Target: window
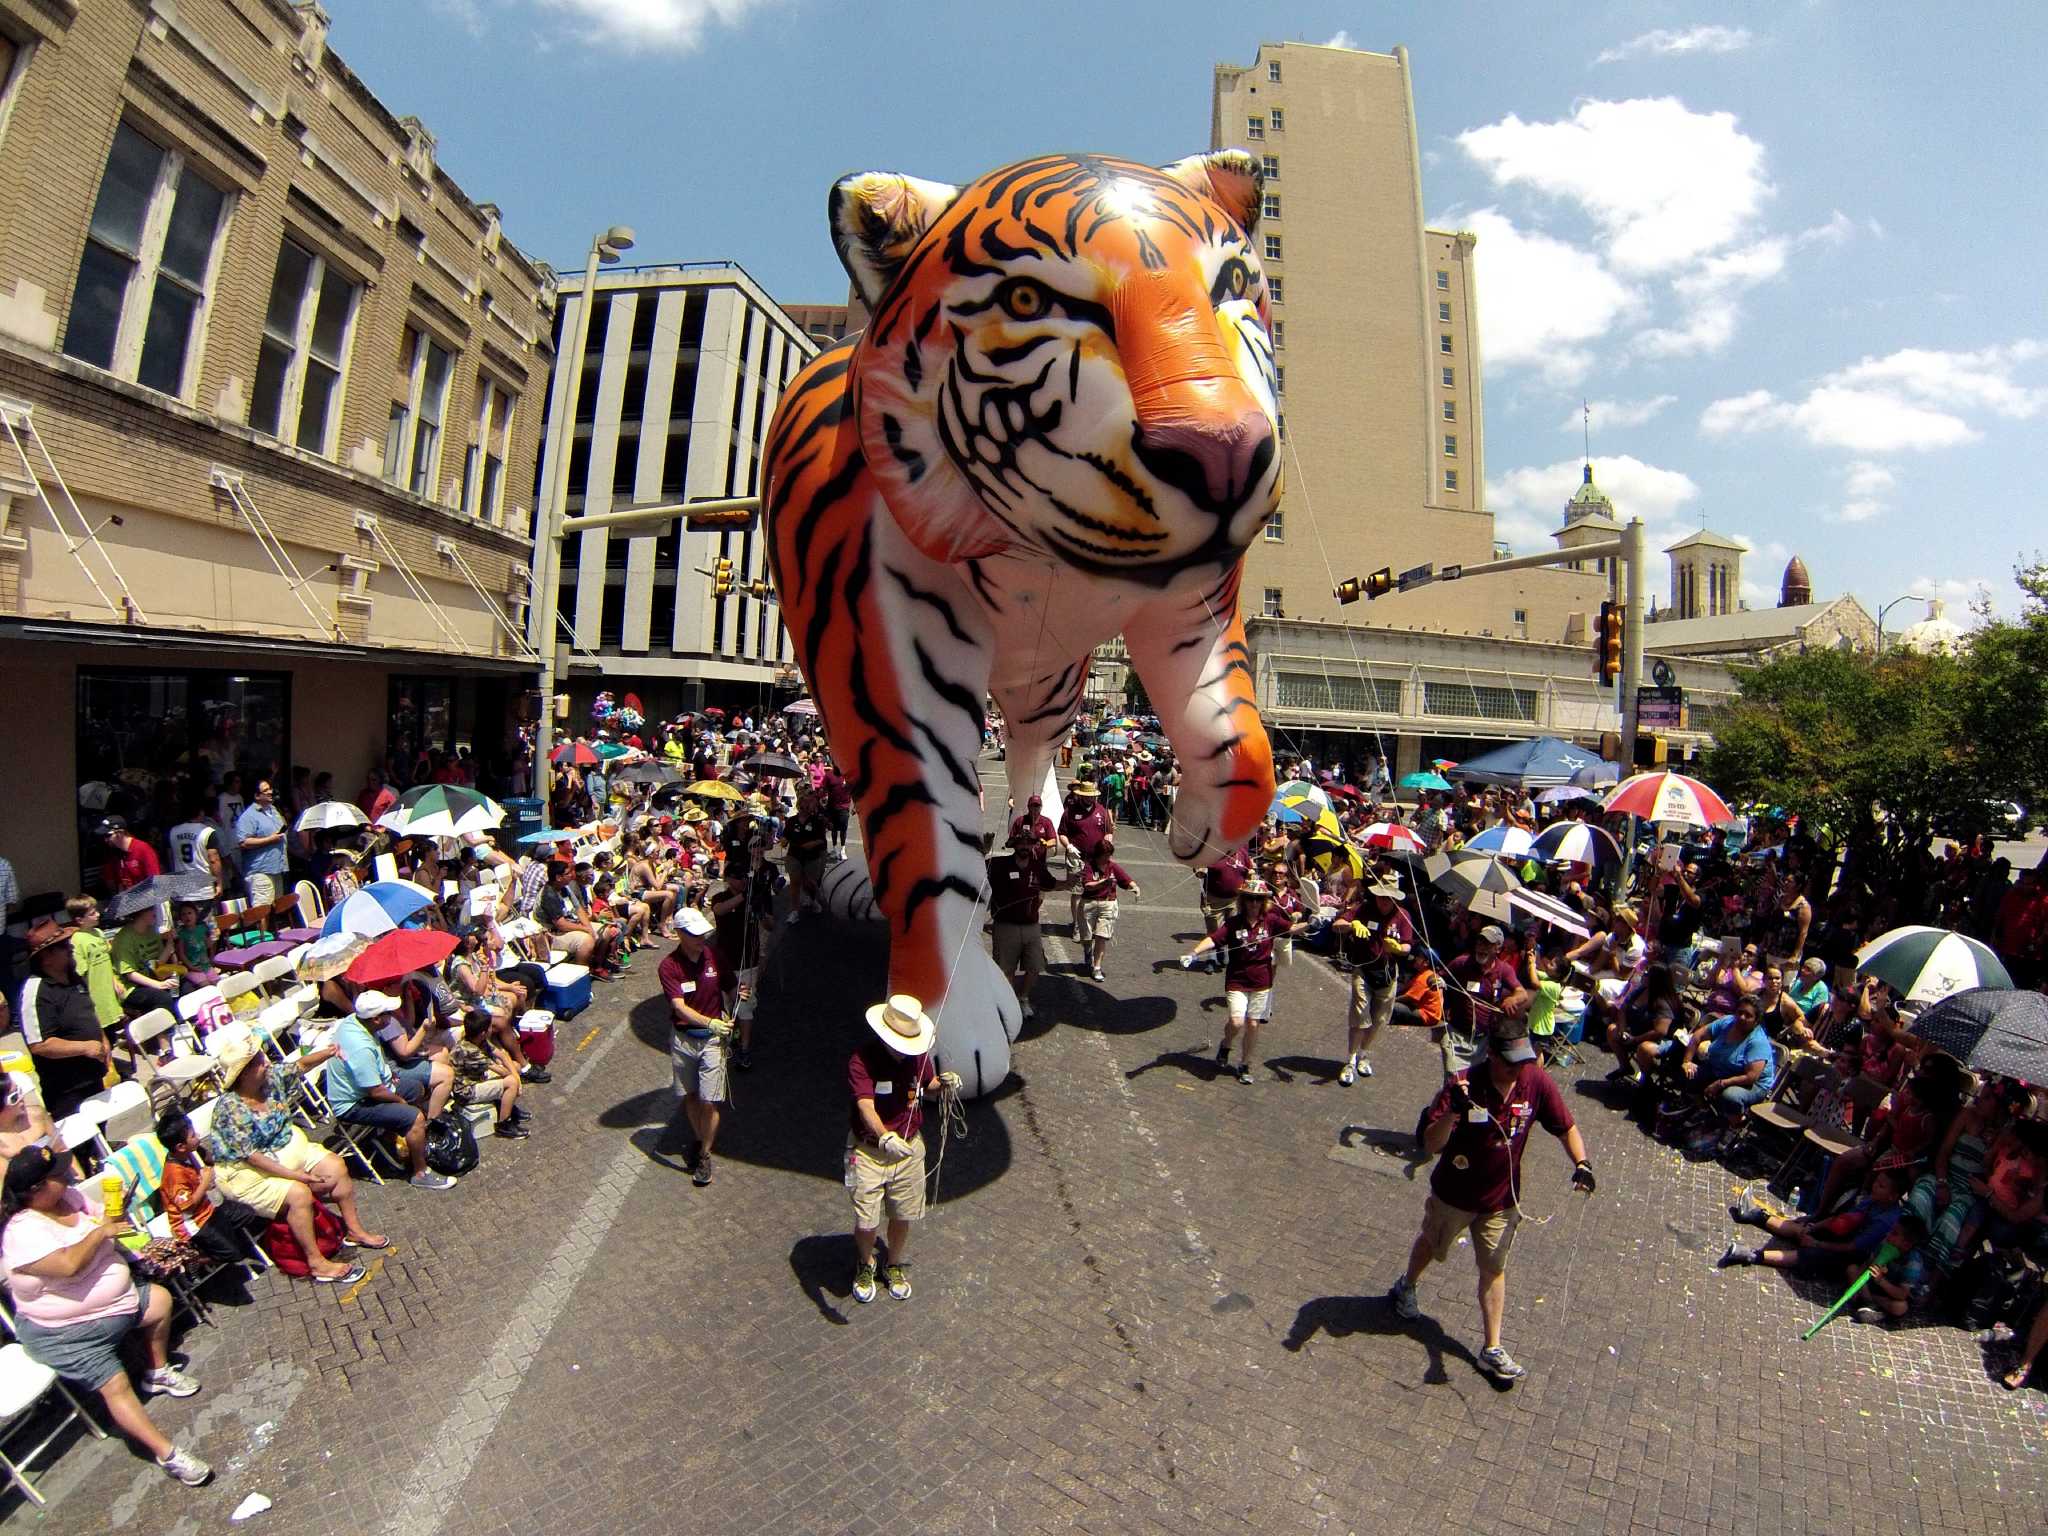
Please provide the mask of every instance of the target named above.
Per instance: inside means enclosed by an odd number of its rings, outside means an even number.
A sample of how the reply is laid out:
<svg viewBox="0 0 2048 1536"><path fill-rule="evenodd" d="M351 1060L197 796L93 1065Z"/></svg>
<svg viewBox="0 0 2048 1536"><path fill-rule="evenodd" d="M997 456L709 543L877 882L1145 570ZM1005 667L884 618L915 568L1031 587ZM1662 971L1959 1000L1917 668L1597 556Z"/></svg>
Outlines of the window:
<svg viewBox="0 0 2048 1536"><path fill-rule="evenodd" d="M502 495L504 471L509 445L509 427L517 397L480 370L477 377L477 414L474 439L466 455L460 503L464 511L494 524L503 521Z"/></svg>
<svg viewBox="0 0 2048 1536"><path fill-rule="evenodd" d="M1264 537L1267 542L1280 543L1284 542L1283 511L1276 510L1270 516L1264 528Z"/></svg>
<svg viewBox="0 0 2048 1536"><path fill-rule="evenodd" d="M1281 215L1280 196L1268 193L1263 196L1262 216L1267 219L1278 219Z"/></svg>
<svg viewBox="0 0 2048 1536"><path fill-rule="evenodd" d="M1277 180L1280 176L1280 164L1277 156L1265 154L1262 158L1262 175L1267 180Z"/></svg>
<svg viewBox="0 0 2048 1536"><path fill-rule="evenodd" d="M1247 118L1247 137L1252 140L1262 140L1264 136L1264 118L1255 116Z"/></svg>
<svg viewBox="0 0 2048 1536"><path fill-rule="evenodd" d="M1442 416L1445 421L1450 422L1457 420L1456 407L1455 401L1445 400L1442 404Z"/></svg>
<svg viewBox="0 0 2048 1536"><path fill-rule="evenodd" d="M1282 605L1283 593L1282 587L1264 587L1262 612L1263 616L1271 618L1285 617Z"/></svg>
<svg viewBox="0 0 2048 1536"><path fill-rule="evenodd" d="M1274 707L1305 710L1370 712L1399 714L1401 683L1396 679L1277 671L1274 675Z"/></svg>
<svg viewBox="0 0 2048 1536"><path fill-rule="evenodd" d="M1425 681L1423 713L1495 720L1532 722L1535 718L1536 692L1532 690L1493 685L1477 685Z"/></svg>
<svg viewBox="0 0 2048 1536"><path fill-rule="evenodd" d="M1453 339L1450 333L1440 333L1439 348L1441 353L1448 355L1453 353Z"/></svg>
<svg viewBox="0 0 2048 1536"><path fill-rule="evenodd" d="M1284 413L1277 414L1276 420L1276 424L1279 436L1284 440L1287 438L1287 431Z"/></svg>
<svg viewBox="0 0 2048 1536"><path fill-rule="evenodd" d="M339 423L338 396L360 289L318 256L288 238L281 243L264 323L248 421L251 428L322 456L331 456Z"/></svg>
<svg viewBox="0 0 2048 1536"><path fill-rule="evenodd" d="M1515 625L1525 627L1528 621L1526 609L1517 608L1512 611L1512 620Z"/></svg>
<svg viewBox="0 0 2048 1536"><path fill-rule="evenodd" d="M392 405L387 433L385 474L390 483L407 486L414 494L431 499L437 486L441 428L452 368L453 354L415 327L408 325L403 334L399 383L407 398Z"/></svg>
<svg viewBox="0 0 2048 1536"><path fill-rule="evenodd" d="M1266 283L1270 303L1276 305L1284 302L1284 294L1283 279L1278 276L1268 275Z"/></svg>
<svg viewBox="0 0 2048 1536"><path fill-rule="evenodd" d="M1443 473L1444 490L1449 491L1456 491L1458 487L1458 472L1454 469L1446 469Z"/></svg>
<svg viewBox="0 0 2048 1536"><path fill-rule="evenodd" d="M1271 129L1276 133L1284 130L1284 117L1282 109L1275 107L1270 110Z"/></svg>
<svg viewBox="0 0 2048 1536"><path fill-rule="evenodd" d="M1438 291L1449 291L1449 272L1444 269L1437 269L1435 273L1435 285Z"/></svg>
<svg viewBox="0 0 2048 1536"><path fill-rule="evenodd" d="M1451 308L1449 302L1439 302L1438 307L1438 318L1441 323L1447 324L1451 322Z"/></svg>
<svg viewBox="0 0 2048 1536"><path fill-rule="evenodd" d="M1272 341L1276 350L1284 348L1285 343L1284 334L1284 322L1275 320L1271 323L1270 332Z"/></svg>
<svg viewBox="0 0 2048 1536"><path fill-rule="evenodd" d="M1268 80L1273 83L1279 83L1282 78L1282 67L1280 61L1273 60L1268 62Z"/></svg>
<svg viewBox="0 0 2048 1536"><path fill-rule="evenodd" d="M1276 394L1284 394L1285 388L1285 373L1284 368L1276 367L1275 371L1276 389Z"/></svg>
<svg viewBox="0 0 2048 1536"><path fill-rule="evenodd" d="M1458 451L1458 440L1454 434L1445 434L1443 438L1443 451L1446 456L1456 456Z"/></svg>
<svg viewBox="0 0 2048 1536"><path fill-rule="evenodd" d="M1446 388L1455 388L1455 368L1450 366L1446 366L1441 369L1442 386Z"/></svg>
<svg viewBox="0 0 2048 1536"><path fill-rule="evenodd" d="M1278 260L1282 258L1282 242L1280 237L1276 235L1267 235L1264 240L1264 255L1266 260Z"/></svg>
<svg viewBox="0 0 2048 1536"><path fill-rule="evenodd" d="M65 354L165 393L184 395L194 341L199 333L218 237L227 204L226 194L189 169L185 156L161 149L123 122L109 154L78 275L63 345Z"/></svg>

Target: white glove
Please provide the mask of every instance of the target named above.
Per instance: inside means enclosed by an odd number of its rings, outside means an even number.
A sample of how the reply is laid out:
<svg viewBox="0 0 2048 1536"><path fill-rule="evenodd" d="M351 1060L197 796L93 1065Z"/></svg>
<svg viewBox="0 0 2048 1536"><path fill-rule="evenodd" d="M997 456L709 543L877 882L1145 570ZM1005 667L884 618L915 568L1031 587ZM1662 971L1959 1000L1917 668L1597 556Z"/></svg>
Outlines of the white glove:
<svg viewBox="0 0 2048 1536"><path fill-rule="evenodd" d="M877 1142L877 1152L884 1160L892 1163L909 1157L913 1150L911 1144L903 1137L893 1132L887 1132Z"/></svg>
<svg viewBox="0 0 2048 1536"><path fill-rule="evenodd" d="M963 1080L957 1072L945 1071L938 1074L937 1083L942 1093L946 1095L957 1095L963 1087Z"/></svg>
<svg viewBox="0 0 2048 1536"><path fill-rule="evenodd" d="M1184 953L1179 960L1179 966L1184 970L1191 970L1195 962L1195 956L1190 953Z"/></svg>

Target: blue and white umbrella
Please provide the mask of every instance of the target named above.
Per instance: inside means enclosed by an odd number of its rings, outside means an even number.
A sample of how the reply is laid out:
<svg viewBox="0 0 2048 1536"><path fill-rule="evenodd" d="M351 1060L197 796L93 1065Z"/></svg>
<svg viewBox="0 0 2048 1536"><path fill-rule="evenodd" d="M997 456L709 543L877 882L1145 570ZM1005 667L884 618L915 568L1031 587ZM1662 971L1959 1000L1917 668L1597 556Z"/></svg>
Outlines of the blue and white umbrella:
<svg viewBox="0 0 2048 1536"><path fill-rule="evenodd" d="M321 929L322 936L345 934L372 937L395 930L409 919L434 903L433 893L416 883L400 880L373 882L357 890L329 911Z"/></svg>
<svg viewBox="0 0 2048 1536"><path fill-rule="evenodd" d="M1534 838L1527 830L1508 823L1499 823L1484 830L1465 842L1463 846L1465 850L1518 858L1530 855L1534 845Z"/></svg>
<svg viewBox="0 0 2048 1536"><path fill-rule="evenodd" d="M1566 821L1555 824L1536 837L1532 849L1538 857L1549 863L1575 863L1604 868L1619 863L1621 856L1618 844L1604 829L1587 823Z"/></svg>

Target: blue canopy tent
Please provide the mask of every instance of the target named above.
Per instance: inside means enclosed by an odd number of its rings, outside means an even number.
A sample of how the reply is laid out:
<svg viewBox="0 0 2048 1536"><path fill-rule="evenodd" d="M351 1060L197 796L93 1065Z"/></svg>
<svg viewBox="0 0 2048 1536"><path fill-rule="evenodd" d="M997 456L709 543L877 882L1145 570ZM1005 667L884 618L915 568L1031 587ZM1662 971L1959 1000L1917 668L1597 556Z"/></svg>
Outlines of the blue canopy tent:
<svg viewBox="0 0 2048 1536"><path fill-rule="evenodd" d="M1603 763L1597 751L1581 748L1557 738L1541 737L1529 741L1510 743L1446 769L1447 776L1481 785L1510 785L1530 789L1554 787L1572 782L1575 775L1589 768L1609 770L1617 783L1625 775L1622 769L1610 763Z"/></svg>

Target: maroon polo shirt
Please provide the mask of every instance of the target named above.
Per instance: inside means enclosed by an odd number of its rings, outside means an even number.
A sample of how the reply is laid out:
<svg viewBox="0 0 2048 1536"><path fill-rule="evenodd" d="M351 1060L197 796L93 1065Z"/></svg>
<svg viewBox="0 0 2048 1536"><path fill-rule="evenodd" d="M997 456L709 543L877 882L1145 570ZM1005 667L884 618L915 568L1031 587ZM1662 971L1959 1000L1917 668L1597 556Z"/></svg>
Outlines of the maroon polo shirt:
<svg viewBox="0 0 2048 1536"><path fill-rule="evenodd" d="M1273 986L1275 940L1292 926L1290 918L1269 909L1255 922L1236 912L1206 937L1224 954L1226 989L1249 992L1265 991Z"/></svg>
<svg viewBox="0 0 2048 1536"><path fill-rule="evenodd" d="M661 961L656 973L664 994L671 1002L679 998L696 1013L711 1018L720 1017L723 974L713 945L706 941L694 963L679 947Z"/></svg>
<svg viewBox="0 0 2048 1536"><path fill-rule="evenodd" d="M937 1072L928 1053L918 1056L899 1055L871 1034L852 1052L847 1068L850 1097L850 1123L856 1139L866 1143L871 1139L858 1111L858 1100L871 1097L877 1115L886 1129L913 1140L922 1128L921 1090L936 1081Z"/></svg>
<svg viewBox="0 0 2048 1536"><path fill-rule="evenodd" d="M1089 801L1088 810L1077 816L1070 808L1063 816L1059 824L1059 834L1067 838L1079 852L1084 860L1089 860L1103 839L1113 835L1114 827L1107 813L1098 801Z"/></svg>
<svg viewBox="0 0 2048 1536"><path fill-rule="evenodd" d="M1251 855L1241 846L1208 867L1204 874L1203 885L1205 900L1212 906L1219 906L1234 900L1238 891L1250 875L1252 866Z"/></svg>
<svg viewBox="0 0 2048 1536"><path fill-rule="evenodd" d="M991 890L991 914L997 924L1034 925L1039 922L1043 888L1036 859L1014 856L989 860L987 867Z"/></svg>
<svg viewBox="0 0 2048 1536"><path fill-rule="evenodd" d="M1487 1066L1455 1075L1474 1103L1488 1110L1488 1123L1473 1124L1465 1107L1455 1101L1452 1088L1446 1084L1425 1113L1425 1128L1453 1115L1457 1125L1436 1162L1431 1181L1432 1191L1441 1202L1461 1210L1484 1214L1508 1210L1516 1203L1514 1188L1532 1124L1540 1123L1551 1134L1561 1136L1576 1122L1555 1082L1537 1061L1522 1062L1506 1095L1500 1093Z"/></svg>

